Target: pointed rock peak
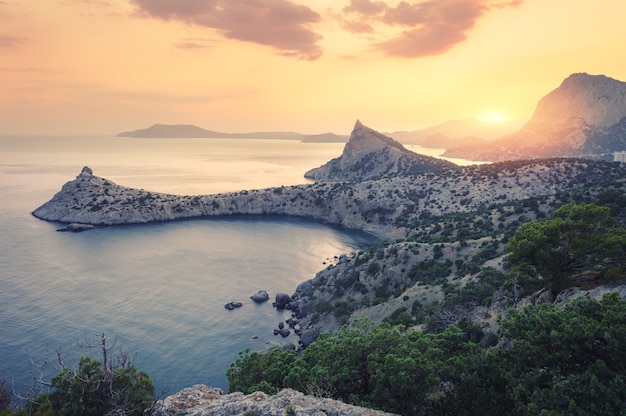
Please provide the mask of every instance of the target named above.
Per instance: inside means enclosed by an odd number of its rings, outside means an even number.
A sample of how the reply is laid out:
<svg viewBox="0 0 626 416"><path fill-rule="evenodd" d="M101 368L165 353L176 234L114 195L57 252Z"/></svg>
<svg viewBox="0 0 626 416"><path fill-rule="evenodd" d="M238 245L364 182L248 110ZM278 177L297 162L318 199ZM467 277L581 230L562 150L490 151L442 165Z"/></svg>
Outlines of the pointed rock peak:
<svg viewBox="0 0 626 416"><path fill-rule="evenodd" d="M388 146L396 148L402 151L407 151L401 143L375 130L364 125L357 119L354 128L346 145L346 149L349 153L352 147L357 146L360 153L365 148L372 150L378 149L382 146Z"/></svg>
<svg viewBox="0 0 626 416"><path fill-rule="evenodd" d="M93 175L93 173L92 169L87 166L84 166L79 176L85 177L89 177Z"/></svg>

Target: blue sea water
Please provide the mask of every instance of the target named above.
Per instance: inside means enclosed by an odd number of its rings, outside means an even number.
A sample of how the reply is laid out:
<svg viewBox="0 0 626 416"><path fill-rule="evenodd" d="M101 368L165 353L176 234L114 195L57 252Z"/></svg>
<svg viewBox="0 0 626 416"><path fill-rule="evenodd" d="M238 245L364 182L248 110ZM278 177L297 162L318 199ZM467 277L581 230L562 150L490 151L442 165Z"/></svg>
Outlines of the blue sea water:
<svg viewBox="0 0 626 416"><path fill-rule="evenodd" d="M85 164L97 174L122 185L178 194L205 194L304 183L303 172L341 154L343 144L316 144L277 140L211 139L138 139L103 137L0 137L0 377L6 378L19 392L39 374L39 367L45 362L44 377L58 373L57 352L69 363L86 354L100 359L98 351L83 348L105 333L108 345L130 353L135 365L149 374L159 389L169 387L170 393L197 383L228 389L225 371L243 349L261 350L297 340L292 336L283 339L273 335L273 329L290 315L273 309L270 303L256 304L248 298L259 290L267 290L273 296L278 292L292 293L299 283L312 278L332 257L366 248L377 241L373 235L325 226L314 222L284 217L232 217L104 228L81 233L58 233L59 224L40 221L29 214L77 175ZM243 307L230 312L223 308L228 301L243 301Z"/></svg>

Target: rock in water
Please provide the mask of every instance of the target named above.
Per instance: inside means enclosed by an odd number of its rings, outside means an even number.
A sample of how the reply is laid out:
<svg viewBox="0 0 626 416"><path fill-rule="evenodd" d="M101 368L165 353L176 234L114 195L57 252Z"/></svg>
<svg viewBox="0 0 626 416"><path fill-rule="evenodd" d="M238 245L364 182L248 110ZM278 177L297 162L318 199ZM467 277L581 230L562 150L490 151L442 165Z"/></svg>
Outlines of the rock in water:
<svg viewBox="0 0 626 416"><path fill-rule="evenodd" d="M285 309L290 302L292 301L291 297L287 294L283 293L277 293L276 296L275 302L273 302L273 306L277 308L278 309Z"/></svg>
<svg viewBox="0 0 626 416"><path fill-rule="evenodd" d="M69 223L66 227L58 229L57 230L57 231L62 232L80 232L97 228L93 225L89 224L73 223Z"/></svg>
<svg viewBox="0 0 626 416"><path fill-rule="evenodd" d="M253 295L250 297L253 301L257 303L261 303L265 302L269 300L269 295L266 291L262 290L257 293L258 294Z"/></svg>

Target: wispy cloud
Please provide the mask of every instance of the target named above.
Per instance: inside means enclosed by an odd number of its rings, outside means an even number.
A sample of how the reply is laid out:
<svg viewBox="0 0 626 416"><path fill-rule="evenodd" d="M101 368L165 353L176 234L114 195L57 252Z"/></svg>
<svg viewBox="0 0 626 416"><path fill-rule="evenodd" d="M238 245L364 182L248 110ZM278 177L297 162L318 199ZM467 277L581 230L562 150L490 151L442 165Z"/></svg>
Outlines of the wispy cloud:
<svg viewBox="0 0 626 416"><path fill-rule="evenodd" d="M0 35L0 48L9 48L16 47L20 46L28 41L28 38L5 35Z"/></svg>
<svg viewBox="0 0 626 416"><path fill-rule="evenodd" d="M386 1L358 0L351 0L349 5L344 8L343 28L354 33L363 33L374 34L373 48L389 56L408 57L420 57L444 53L467 38L467 32L472 29L483 15L493 8L518 7L524 0L495 1L483 0L432 0L417 2L400 1L396 6L390 6ZM393 37L384 40L376 38L376 29L379 25L388 28L401 27L402 31Z"/></svg>
<svg viewBox="0 0 626 416"><path fill-rule="evenodd" d="M318 59L322 54L322 50L317 43L322 37L310 27L320 20L320 15L309 7L297 4L287 0L129 0L136 6L139 13L160 19L181 21L186 23L215 29L228 38L270 46L278 50L281 55L294 56L301 59L312 60Z"/></svg>
<svg viewBox="0 0 626 416"><path fill-rule="evenodd" d="M175 47L181 49L205 49L214 45L211 44L216 40L197 38L185 38L180 40L174 44Z"/></svg>

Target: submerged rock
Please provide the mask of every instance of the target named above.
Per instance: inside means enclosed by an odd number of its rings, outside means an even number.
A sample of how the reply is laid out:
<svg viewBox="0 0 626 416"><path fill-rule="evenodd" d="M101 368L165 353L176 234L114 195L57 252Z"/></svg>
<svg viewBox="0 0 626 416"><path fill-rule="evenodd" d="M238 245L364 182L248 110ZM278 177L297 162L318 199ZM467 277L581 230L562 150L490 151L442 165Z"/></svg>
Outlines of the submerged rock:
<svg viewBox="0 0 626 416"><path fill-rule="evenodd" d="M88 224L75 223L71 223L66 226L57 230L57 231L62 232L80 232L93 229L96 228L94 225Z"/></svg>

